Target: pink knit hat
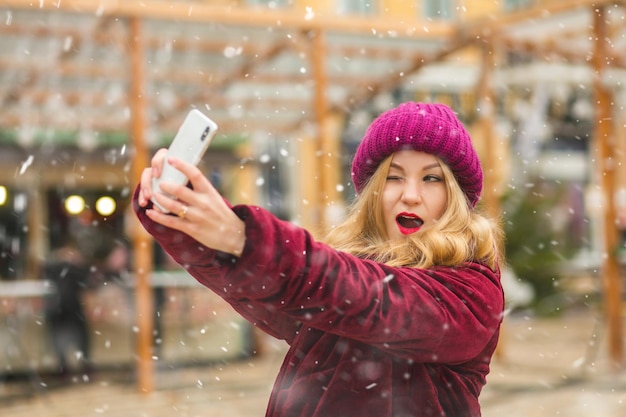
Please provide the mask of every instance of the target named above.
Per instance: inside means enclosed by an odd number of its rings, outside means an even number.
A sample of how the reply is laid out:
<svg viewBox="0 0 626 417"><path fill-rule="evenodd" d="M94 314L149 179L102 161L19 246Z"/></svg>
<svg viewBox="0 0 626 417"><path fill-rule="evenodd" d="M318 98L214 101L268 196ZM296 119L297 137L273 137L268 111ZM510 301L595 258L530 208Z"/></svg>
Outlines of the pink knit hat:
<svg viewBox="0 0 626 417"><path fill-rule="evenodd" d="M410 149L432 154L442 159L451 169L467 198L470 207L475 207L480 197L483 183L483 174L480 162L467 131L450 108L441 104L406 102L393 109L386 111L373 121L367 130L356 152L352 165L352 179L358 194L383 160L396 151Z"/></svg>

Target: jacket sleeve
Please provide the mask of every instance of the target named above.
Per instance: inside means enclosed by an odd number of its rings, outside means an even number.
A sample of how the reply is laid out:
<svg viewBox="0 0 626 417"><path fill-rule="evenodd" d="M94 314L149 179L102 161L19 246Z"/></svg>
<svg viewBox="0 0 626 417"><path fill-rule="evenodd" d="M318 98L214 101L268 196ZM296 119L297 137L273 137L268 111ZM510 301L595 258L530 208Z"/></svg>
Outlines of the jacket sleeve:
<svg viewBox="0 0 626 417"><path fill-rule="evenodd" d="M209 249L184 233L165 227L154 222L146 215L145 208L139 207L137 203L137 197L138 189L136 189L133 199L133 207L140 222L166 252L171 255L174 260L182 266L200 283L212 290L226 301L240 314L247 320L267 333L277 338L291 342L301 324L292 317L285 314L280 314L270 305L242 297L234 298L235 293L229 290L230 286L223 274L228 270L222 265L231 263L233 258L224 253Z"/></svg>
<svg viewBox="0 0 626 417"><path fill-rule="evenodd" d="M502 318L504 299L498 273L482 265L471 263L458 268L440 267L425 270L412 268L395 268L342 253L314 240L308 232L290 223L279 220L262 208L250 206L235 206L234 211L246 222L246 243L241 258L221 258L217 260L225 270L222 283L230 299L259 306L287 315L303 325L368 343L399 356L426 362L462 363L477 356L485 347L497 332Z"/></svg>

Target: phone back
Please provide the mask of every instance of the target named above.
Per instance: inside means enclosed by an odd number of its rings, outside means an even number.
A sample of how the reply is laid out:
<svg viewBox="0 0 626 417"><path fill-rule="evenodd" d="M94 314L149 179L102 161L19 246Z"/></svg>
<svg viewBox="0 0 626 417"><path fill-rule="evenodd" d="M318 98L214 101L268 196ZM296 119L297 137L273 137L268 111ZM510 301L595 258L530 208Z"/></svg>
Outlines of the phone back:
<svg viewBox="0 0 626 417"><path fill-rule="evenodd" d="M194 109L190 111L181 125L168 149L167 157L172 156L187 162L193 165L197 165L208 148L216 133L218 128L216 123L197 109ZM153 193L161 192L160 185L161 182L171 182L179 184L185 184L188 180L184 174L169 165L166 157L161 176L157 179L153 179ZM162 207L158 206L164 211Z"/></svg>

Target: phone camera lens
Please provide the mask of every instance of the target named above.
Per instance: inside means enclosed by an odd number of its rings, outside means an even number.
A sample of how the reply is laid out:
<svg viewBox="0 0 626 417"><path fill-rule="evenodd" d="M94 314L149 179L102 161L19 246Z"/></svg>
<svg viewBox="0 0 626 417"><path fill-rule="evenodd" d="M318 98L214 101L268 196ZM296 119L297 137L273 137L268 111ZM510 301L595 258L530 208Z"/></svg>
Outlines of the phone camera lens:
<svg viewBox="0 0 626 417"><path fill-rule="evenodd" d="M201 136L201 141L204 141L208 135L210 131L210 127L207 127L204 131Z"/></svg>

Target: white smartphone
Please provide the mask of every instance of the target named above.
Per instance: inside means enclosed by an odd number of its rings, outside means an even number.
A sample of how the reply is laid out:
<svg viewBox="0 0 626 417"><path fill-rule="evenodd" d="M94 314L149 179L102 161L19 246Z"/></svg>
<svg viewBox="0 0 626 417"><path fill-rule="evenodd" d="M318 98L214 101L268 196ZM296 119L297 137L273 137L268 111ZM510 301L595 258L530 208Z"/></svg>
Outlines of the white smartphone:
<svg viewBox="0 0 626 417"><path fill-rule="evenodd" d="M160 177L152 180L152 188L153 194L161 192L160 182L171 182L185 185L188 181L187 177L181 172L174 168L167 162L167 158L172 156L185 161L194 165L198 164L212 141L217 131L218 127L216 123L197 109L193 109L187 115L169 147ZM164 212L170 212L158 204L154 198L152 198L153 203Z"/></svg>

